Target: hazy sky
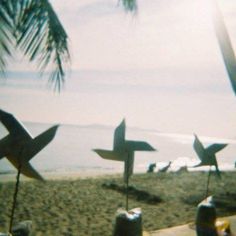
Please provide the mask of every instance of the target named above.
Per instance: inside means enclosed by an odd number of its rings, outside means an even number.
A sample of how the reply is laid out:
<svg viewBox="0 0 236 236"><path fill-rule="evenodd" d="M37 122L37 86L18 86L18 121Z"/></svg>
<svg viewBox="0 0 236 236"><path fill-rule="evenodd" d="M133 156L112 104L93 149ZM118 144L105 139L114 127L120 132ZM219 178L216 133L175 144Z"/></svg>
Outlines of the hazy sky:
<svg viewBox="0 0 236 236"><path fill-rule="evenodd" d="M116 0L89 0L77 1L53 0L52 3L69 35L72 60L71 71L68 75L65 88L59 96L46 88L40 81L31 79L32 73L25 74L21 71L33 71L33 66L21 61L9 64L8 70L16 73L10 74L7 82L1 82L0 107L14 113L22 120L43 122L88 124L95 123L106 124L116 126L124 116L127 120L127 125L155 129L165 132L184 133L199 133L203 135L230 138L236 137L236 99L231 89L219 51L211 20L209 3L204 0L155 0L151 1L143 0L138 1L139 8L136 15L126 14ZM236 37L236 4L229 0L223 0L220 5L232 39L234 44Z"/></svg>

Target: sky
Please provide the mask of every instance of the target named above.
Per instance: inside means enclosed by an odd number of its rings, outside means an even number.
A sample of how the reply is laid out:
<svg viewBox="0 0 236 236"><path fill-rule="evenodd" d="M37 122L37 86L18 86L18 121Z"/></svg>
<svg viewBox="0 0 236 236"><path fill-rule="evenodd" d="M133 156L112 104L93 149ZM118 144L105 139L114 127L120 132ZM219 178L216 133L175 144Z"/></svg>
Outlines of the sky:
<svg viewBox="0 0 236 236"><path fill-rule="evenodd" d="M65 87L59 95L47 86L47 77L38 80L35 65L28 63L20 57L9 62L7 78L0 81L0 107L14 114L23 121L58 123L89 124L104 124L116 126L126 117L127 125L173 133L188 134L196 133L200 135L213 136L220 138L234 138L236 134L236 114L235 110L236 100L227 77L213 28L210 9L210 1L200 0L178 0L138 1L138 10L136 14L128 14L116 0L88 0L84 1L70 0L70 4L63 0L52 0L51 2L68 34L71 54L71 65L66 78ZM236 38L236 20L235 16L236 4L229 0L219 1L219 3L234 46Z"/></svg>

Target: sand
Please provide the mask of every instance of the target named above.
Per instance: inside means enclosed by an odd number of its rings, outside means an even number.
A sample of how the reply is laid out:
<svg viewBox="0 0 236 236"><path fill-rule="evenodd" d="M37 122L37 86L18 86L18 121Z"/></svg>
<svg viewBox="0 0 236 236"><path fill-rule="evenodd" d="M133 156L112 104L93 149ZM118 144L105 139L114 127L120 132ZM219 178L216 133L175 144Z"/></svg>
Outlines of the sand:
<svg viewBox="0 0 236 236"><path fill-rule="evenodd" d="M169 228L160 230L154 231L148 233L147 236L196 236L194 224L184 224L186 225L182 225ZM219 218L219 220L226 220L230 222L230 226L231 232L232 233L234 234L231 236L235 236L236 234L232 232L236 232L236 216L228 216L230 217Z"/></svg>
<svg viewBox="0 0 236 236"><path fill-rule="evenodd" d="M125 206L125 196L123 192L123 180L121 175L111 175L107 176L92 178L81 178L48 180L45 183L36 181L21 181L18 199L18 203L15 216L15 222L26 220L33 220L33 234L38 236L42 235L53 236L57 235L78 236L101 236L110 236L112 231L115 215L117 209ZM205 196L207 173L201 172L183 172L179 173L167 173L135 174L130 180L130 185L132 188L129 204L129 208L142 207L143 226L144 230L150 232L156 230L185 224L194 222L197 204L202 201ZM220 181L213 175L210 184L210 193L215 196L217 211L218 216L228 216L236 214L236 172L224 172ZM14 187L14 182L5 181L0 183L0 232L4 232L8 230L10 212ZM138 193L139 199L137 197L134 193Z"/></svg>

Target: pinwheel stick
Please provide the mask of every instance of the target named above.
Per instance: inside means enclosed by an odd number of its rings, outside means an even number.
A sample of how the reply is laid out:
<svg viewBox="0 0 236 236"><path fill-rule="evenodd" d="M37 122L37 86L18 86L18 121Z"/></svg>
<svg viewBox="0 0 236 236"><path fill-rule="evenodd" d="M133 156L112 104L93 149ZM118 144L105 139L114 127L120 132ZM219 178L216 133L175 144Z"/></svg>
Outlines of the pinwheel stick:
<svg viewBox="0 0 236 236"><path fill-rule="evenodd" d="M17 202L17 197L19 189L20 179L21 169L22 165L21 167L21 162L19 161L18 171L17 174L16 178L15 191L13 196L13 200L11 212L10 219L9 229L9 233L12 233L12 228L13 224L14 216L15 211Z"/></svg>
<svg viewBox="0 0 236 236"><path fill-rule="evenodd" d="M126 186L126 209L128 212L128 204L129 190L129 177L127 177Z"/></svg>
<svg viewBox="0 0 236 236"><path fill-rule="evenodd" d="M210 166L208 174L207 182L206 195L206 199L208 196L209 190L209 186L211 174L211 166Z"/></svg>
<svg viewBox="0 0 236 236"><path fill-rule="evenodd" d="M129 191L129 172L128 174L129 168L129 154L127 155L126 166L126 171L125 169L126 175L126 211L128 211L128 205Z"/></svg>

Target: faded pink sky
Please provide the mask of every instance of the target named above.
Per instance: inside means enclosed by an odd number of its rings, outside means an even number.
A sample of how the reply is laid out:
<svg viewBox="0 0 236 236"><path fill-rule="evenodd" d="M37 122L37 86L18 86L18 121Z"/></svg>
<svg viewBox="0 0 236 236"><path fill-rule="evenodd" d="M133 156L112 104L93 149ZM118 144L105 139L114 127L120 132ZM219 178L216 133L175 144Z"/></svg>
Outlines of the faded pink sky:
<svg viewBox="0 0 236 236"><path fill-rule="evenodd" d="M155 1L139 0L139 9L136 16L130 15L124 12L121 6L117 6L117 0L85 0L81 1L73 0L67 1L57 0L51 2L68 32L72 57L71 71L68 75L65 88L60 95L48 90L38 81L27 79L17 71L36 71L33 65L27 65L22 61L9 64L8 70L16 72L6 83L2 83L0 97L0 107L14 113L22 120L42 122L87 124L96 123L112 125L117 125L125 116L129 125L169 132L191 134L195 132L203 135L227 138L234 138L236 134L236 100L229 83L214 33L210 14L209 3L204 0L161 0ZM234 46L236 38L236 4L229 0L219 1Z"/></svg>

